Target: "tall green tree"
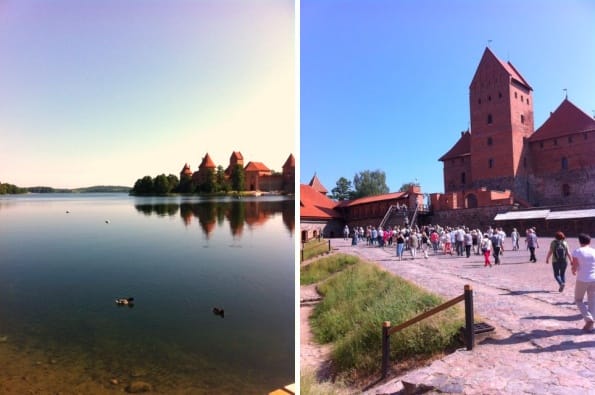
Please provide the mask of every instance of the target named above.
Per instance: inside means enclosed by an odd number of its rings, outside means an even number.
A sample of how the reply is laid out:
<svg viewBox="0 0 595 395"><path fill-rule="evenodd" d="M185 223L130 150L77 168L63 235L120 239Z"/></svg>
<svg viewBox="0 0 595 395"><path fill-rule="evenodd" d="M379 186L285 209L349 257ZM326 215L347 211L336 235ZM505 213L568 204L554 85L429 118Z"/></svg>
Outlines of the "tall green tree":
<svg viewBox="0 0 595 395"><path fill-rule="evenodd" d="M147 175L140 179L136 181L131 193L135 195L148 195L152 194L154 190L154 186L152 177Z"/></svg>
<svg viewBox="0 0 595 395"><path fill-rule="evenodd" d="M217 168L215 177L216 181L217 191L222 191L227 192L229 189L229 183L225 176L225 171L223 167L224 166L219 165Z"/></svg>
<svg viewBox="0 0 595 395"><path fill-rule="evenodd" d="M245 182L245 173L244 169L241 165L237 165L232 169L231 180L231 186L232 190L238 191L242 191L244 190Z"/></svg>
<svg viewBox="0 0 595 395"><path fill-rule="evenodd" d="M351 181L350 181L344 177L340 177L336 182L336 187L332 189L332 193L331 196L332 198L340 201L345 200L351 199L354 191L353 190Z"/></svg>
<svg viewBox="0 0 595 395"><path fill-rule="evenodd" d="M386 183L386 176L384 172L385 171L377 170L372 171L368 170L360 172L354 176L354 182L353 182L355 189L354 197L358 198L362 197L379 195L388 193L389 189Z"/></svg>
<svg viewBox="0 0 595 395"><path fill-rule="evenodd" d="M201 186L201 191L207 193L211 193L216 192L217 188L216 181L215 172L209 168L209 169L206 170L206 178L202 185Z"/></svg>
<svg viewBox="0 0 595 395"><path fill-rule="evenodd" d="M165 174L161 174L161 175L156 176L153 182L153 190L154 194L161 195L165 195L169 193L170 192L170 188L169 181L166 175Z"/></svg>

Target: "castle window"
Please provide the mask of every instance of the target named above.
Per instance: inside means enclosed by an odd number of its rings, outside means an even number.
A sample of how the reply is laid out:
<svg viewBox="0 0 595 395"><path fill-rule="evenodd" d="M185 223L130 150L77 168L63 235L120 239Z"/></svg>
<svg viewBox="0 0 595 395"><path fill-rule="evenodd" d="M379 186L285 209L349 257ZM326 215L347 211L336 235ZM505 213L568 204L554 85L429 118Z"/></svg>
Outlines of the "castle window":
<svg viewBox="0 0 595 395"><path fill-rule="evenodd" d="M498 94L499 99L500 98L502 98L502 94L500 91Z"/></svg>
<svg viewBox="0 0 595 395"><path fill-rule="evenodd" d="M540 142L539 146L540 144L540 148L543 148L543 142Z"/></svg>
<svg viewBox="0 0 595 395"><path fill-rule="evenodd" d="M488 96L488 101L491 101L491 95Z"/></svg>
<svg viewBox="0 0 595 395"><path fill-rule="evenodd" d="M523 168L526 168L527 166L527 161L525 156L523 159Z"/></svg>
<svg viewBox="0 0 595 395"><path fill-rule="evenodd" d="M492 124L493 118L492 119L492 114L488 114L487 119L487 124Z"/></svg>
<svg viewBox="0 0 595 395"><path fill-rule="evenodd" d="M494 162L492 158L491 158L489 159L488 160L488 168L491 168L489 169L493 168L493 166Z"/></svg>
<svg viewBox="0 0 595 395"><path fill-rule="evenodd" d="M492 146L493 142L492 137L488 137L487 140L487 144L488 146Z"/></svg>
<svg viewBox="0 0 595 395"><path fill-rule="evenodd" d="M557 146L558 144L557 139L554 139L553 142L554 146Z"/></svg>
<svg viewBox="0 0 595 395"><path fill-rule="evenodd" d="M526 102L529 106L529 98L528 99L527 97Z"/></svg>
<svg viewBox="0 0 595 395"><path fill-rule="evenodd" d="M587 140L588 136L587 133L585 133L583 134L584 140Z"/></svg>
<svg viewBox="0 0 595 395"><path fill-rule="evenodd" d="M522 103L524 100L523 95L522 94L520 99Z"/></svg>
<svg viewBox="0 0 595 395"><path fill-rule="evenodd" d="M478 99L478 104L481 104L481 98Z"/></svg>
<svg viewBox="0 0 595 395"><path fill-rule="evenodd" d="M562 195L565 197L570 196L570 186L567 184L563 184L562 187Z"/></svg>
<svg viewBox="0 0 595 395"><path fill-rule="evenodd" d="M515 92L514 94L515 100L517 97L517 92Z"/></svg>
<svg viewBox="0 0 595 395"><path fill-rule="evenodd" d="M466 184L466 174L467 173L463 172L461 174L461 184L464 184L462 185Z"/></svg>
<svg viewBox="0 0 595 395"><path fill-rule="evenodd" d="M561 166L562 170L568 170L568 159L565 157L564 156L561 160Z"/></svg>
<svg viewBox="0 0 595 395"><path fill-rule="evenodd" d="M520 119L521 119L521 123L524 124L525 122L525 118L523 114L521 114Z"/></svg>
<svg viewBox="0 0 595 395"><path fill-rule="evenodd" d="M568 139L568 143L572 143L573 141L572 136L569 136Z"/></svg>

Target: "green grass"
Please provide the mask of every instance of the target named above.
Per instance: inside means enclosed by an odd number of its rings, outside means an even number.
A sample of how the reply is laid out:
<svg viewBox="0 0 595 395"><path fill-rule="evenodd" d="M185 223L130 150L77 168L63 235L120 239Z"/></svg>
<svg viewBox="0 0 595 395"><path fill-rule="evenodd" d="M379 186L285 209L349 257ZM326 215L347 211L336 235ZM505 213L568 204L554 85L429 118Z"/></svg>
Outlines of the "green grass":
<svg viewBox="0 0 595 395"><path fill-rule="evenodd" d="M354 264L358 262L358 258L354 256L345 254L337 254L322 258L313 263L302 267L300 271L300 281L301 285L309 285L326 279L334 273L341 271L346 267Z"/></svg>
<svg viewBox="0 0 595 395"><path fill-rule="evenodd" d="M351 392L346 385L337 382L333 383L327 381L323 382L318 381L314 372L310 371L301 371L300 376L300 394L305 395L344 395Z"/></svg>
<svg viewBox="0 0 595 395"><path fill-rule="evenodd" d="M322 240L318 241L317 239L313 239L303 244L302 251L302 260L304 261L329 252L329 245L328 240Z"/></svg>
<svg viewBox="0 0 595 395"><path fill-rule="evenodd" d="M444 302L440 297L429 293L410 283L381 270L369 263L358 262L347 267L318 286L318 290L323 296L323 300L316 307L311 318L311 327L316 340L322 343L332 343L332 358L338 374L348 380L364 377L379 373L381 362L382 322L389 321L394 326L406 321ZM460 345L458 338L459 328L465 323L462 304L450 308L418 323L402 331L392 334L390 338L390 361L402 362L406 365L421 358L430 358Z"/></svg>

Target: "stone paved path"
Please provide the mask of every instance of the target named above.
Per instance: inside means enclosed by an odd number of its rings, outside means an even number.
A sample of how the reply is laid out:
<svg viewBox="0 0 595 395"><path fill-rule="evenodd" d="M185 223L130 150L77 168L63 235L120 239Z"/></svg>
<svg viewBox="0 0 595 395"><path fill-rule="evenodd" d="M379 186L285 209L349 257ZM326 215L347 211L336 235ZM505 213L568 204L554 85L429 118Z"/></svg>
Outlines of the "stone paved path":
<svg viewBox="0 0 595 395"><path fill-rule="evenodd" d="M424 385L435 389L431 392L465 394L595 394L595 334L585 334L581 330L584 323L573 301L575 278L568 267L566 290L559 292L550 265L545 264L545 256L551 239L540 238L541 247L536 251L538 263L528 263L529 251L505 251L500 265L485 269L482 256L473 255L469 258L445 255L432 255L426 260L419 253L415 260L406 252L406 260L398 261L393 248L368 247L363 243L355 247L340 239L332 240L332 247L342 252L358 255L367 260L375 262L389 271L448 299L462 294L464 285L469 283L473 288L475 313L497 328L489 337L479 341L472 351L461 349L425 367L388 380L367 390L365 394L395 394L404 393L403 381L416 386ZM579 246L575 238L568 241L572 250ZM509 239L504 247L511 247ZM398 369L398 362L393 368Z"/></svg>

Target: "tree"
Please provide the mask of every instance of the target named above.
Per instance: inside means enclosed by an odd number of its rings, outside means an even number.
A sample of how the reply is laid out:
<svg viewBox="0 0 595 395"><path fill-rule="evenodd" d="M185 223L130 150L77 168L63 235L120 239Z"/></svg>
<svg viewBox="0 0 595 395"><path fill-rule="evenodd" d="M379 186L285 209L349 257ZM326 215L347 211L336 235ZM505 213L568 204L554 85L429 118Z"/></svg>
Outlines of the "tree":
<svg viewBox="0 0 595 395"><path fill-rule="evenodd" d="M226 178L224 169L220 164L217 168L216 175L215 175L217 191L222 191L227 192L229 189L229 183Z"/></svg>
<svg viewBox="0 0 595 395"><path fill-rule="evenodd" d="M399 192L407 192L412 187L418 187L419 185L419 183L415 182L407 182L409 183L405 183L400 187Z"/></svg>
<svg viewBox="0 0 595 395"><path fill-rule="evenodd" d="M386 176L384 172L380 170L370 171L371 170L366 170L360 172L354 176L354 182L353 182L355 189L354 197L358 198L362 197L379 195L388 193L389 189L386 183Z"/></svg>
<svg viewBox="0 0 595 395"><path fill-rule="evenodd" d="M232 169L231 180L231 184L232 190L238 191L242 191L244 190L245 178L245 173L244 169L241 165L237 165Z"/></svg>
<svg viewBox="0 0 595 395"><path fill-rule="evenodd" d="M350 181L343 177L336 181L336 187L332 189L332 193L331 198L341 201L350 199L354 193L353 190L351 181Z"/></svg>
<svg viewBox="0 0 595 395"><path fill-rule="evenodd" d="M207 193L212 193L216 191L216 185L215 172L209 168L209 169L206 170L206 176L205 180L200 187L201 191Z"/></svg>
<svg viewBox="0 0 595 395"><path fill-rule="evenodd" d="M148 175L136 181L131 193L135 195L149 195L153 193L153 179L149 176Z"/></svg>
<svg viewBox="0 0 595 395"><path fill-rule="evenodd" d="M153 182L153 192L158 195L165 195L169 193L170 191L169 181L166 175L164 174L163 174L156 176Z"/></svg>
<svg viewBox="0 0 595 395"><path fill-rule="evenodd" d="M169 192L174 192L179 184L179 180L177 176L173 174L169 174L167 177L169 186Z"/></svg>

